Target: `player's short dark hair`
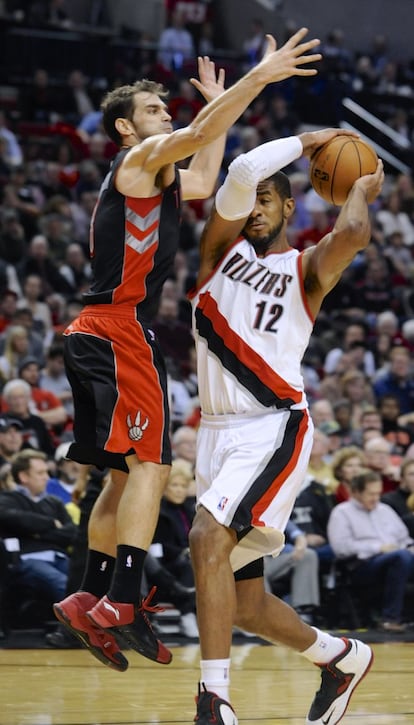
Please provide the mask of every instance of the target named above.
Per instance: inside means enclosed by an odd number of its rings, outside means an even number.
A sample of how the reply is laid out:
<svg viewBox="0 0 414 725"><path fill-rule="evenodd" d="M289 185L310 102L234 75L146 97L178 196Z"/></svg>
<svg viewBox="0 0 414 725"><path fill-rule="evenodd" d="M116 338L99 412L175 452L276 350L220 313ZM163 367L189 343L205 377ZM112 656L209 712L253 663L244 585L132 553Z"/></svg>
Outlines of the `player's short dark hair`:
<svg viewBox="0 0 414 725"><path fill-rule="evenodd" d="M114 126L117 118L126 118L131 120L134 110L134 98L137 93L144 92L154 94L162 98L167 96L168 92L162 84L147 79L143 79L131 84L121 86L107 93L101 102L102 121L105 131L111 140L119 146L123 139Z"/></svg>
<svg viewBox="0 0 414 725"><path fill-rule="evenodd" d="M280 198L284 201L284 200L292 197L291 185L288 177L283 171L278 171L270 177L268 179L273 185Z"/></svg>

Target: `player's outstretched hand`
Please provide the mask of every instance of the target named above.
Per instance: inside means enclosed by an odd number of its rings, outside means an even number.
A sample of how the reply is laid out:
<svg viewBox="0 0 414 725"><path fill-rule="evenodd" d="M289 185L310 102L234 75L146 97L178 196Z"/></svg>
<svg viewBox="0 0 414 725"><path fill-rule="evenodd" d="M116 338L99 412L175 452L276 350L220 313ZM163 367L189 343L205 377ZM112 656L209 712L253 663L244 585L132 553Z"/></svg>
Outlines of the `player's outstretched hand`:
<svg viewBox="0 0 414 725"><path fill-rule="evenodd" d="M309 53L316 47L321 44L319 39L314 39L304 42L302 42L309 31L307 28L301 28L289 38L287 42L278 50L276 42L272 35L266 35L267 45L265 52L262 59L256 67L256 71L263 72L265 75L264 79L266 83L277 82L293 76L311 76L317 73L316 68L303 68L299 66L312 64L322 59L321 53Z"/></svg>
<svg viewBox="0 0 414 725"><path fill-rule="evenodd" d="M198 67L199 79L195 78L190 78L190 82L201 94L205 99L208 102L219 96L224 92L225 72L223 68L220 68L217 75L215 64L208 56L198 56Z"/></svg>

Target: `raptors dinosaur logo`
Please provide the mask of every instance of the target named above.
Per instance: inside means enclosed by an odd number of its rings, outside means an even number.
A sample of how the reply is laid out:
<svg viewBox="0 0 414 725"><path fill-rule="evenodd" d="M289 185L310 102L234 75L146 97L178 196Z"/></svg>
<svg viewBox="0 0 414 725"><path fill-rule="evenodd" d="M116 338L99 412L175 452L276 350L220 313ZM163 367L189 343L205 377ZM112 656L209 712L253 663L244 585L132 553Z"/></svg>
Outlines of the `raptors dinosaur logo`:
<svg viewBox="0 0 414 725"><path fill-rule="evenodd" d="M127 419L127 423L129 430L129 438L134 441L138 441L142 439L144 432L150 423L147 417L145 421L141 426L141 413L142 412L138 411L133 425L131 417L128 413Z"/></svg>

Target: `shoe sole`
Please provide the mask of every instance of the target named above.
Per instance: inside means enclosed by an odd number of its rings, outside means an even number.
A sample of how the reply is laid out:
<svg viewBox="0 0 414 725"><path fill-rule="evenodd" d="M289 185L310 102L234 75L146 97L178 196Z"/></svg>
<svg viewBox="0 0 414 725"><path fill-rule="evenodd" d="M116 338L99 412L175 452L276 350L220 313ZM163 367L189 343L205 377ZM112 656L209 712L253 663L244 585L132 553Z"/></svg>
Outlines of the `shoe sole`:
<svg viewBox="0 0 414 725"><path fill-rule="evenodd" d="M363 671L360 675L355 677L347 691L339 698L335 701L336 705L330 716L328 713L324 721L322 718L316 721L306 720L306 725L337 725L343 718L348 708L352 696L355 689L362 681L368 673L373 663L374 657L372 649L367 645L365 645L369 651L369 659ZM344 709L340 711L337 706L344 704ZM332 715L338 719L331 720ZM343 698L343 700L341 704L341 698Z"/></svg>
<svg viewBox="0 0 414 725"><path fill-rule="evenodd" d="M74 635L91 654L103 664L116 671L123 672L127 670L129 663L127 659L119 652L117 655L118 660L116 662L105 656L100 648L91 643L88 633L73 627L70 619L64 610L56 604L53 608L56 618L63 624L70 633ZM92 624L98 628L96 624Z"/></svg>
<svg viewBox="0 0 414 725"><path fill-rule="evenodd" d="M142 656L150 660L159 664L168 665L172 661L173 655L168 649L160 640L156 639L158 647L157 654L154 656L148 652L142 644L135 638L135 634L131 624L114 626L109 621L107 626L103 625L103 619L99 612L100 621L96 621L91 610L85 615L92 624L112 634L116 639L118 643L122 648L126 647L132 649Z"/></svg>

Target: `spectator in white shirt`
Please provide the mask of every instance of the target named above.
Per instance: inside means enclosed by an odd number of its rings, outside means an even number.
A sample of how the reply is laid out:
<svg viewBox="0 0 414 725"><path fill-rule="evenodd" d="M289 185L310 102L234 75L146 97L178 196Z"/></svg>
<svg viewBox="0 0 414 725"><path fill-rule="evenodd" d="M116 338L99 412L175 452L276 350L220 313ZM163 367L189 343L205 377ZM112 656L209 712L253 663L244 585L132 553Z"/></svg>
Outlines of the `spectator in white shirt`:
<svg viewBox="0 0 414 725"><path fill-rule="evenodd" d="M371 589L380 585L383 592L380 627L385 631L394 632L404 631L405 626L401 621L403 613L404 600L408 581L414 579L414 543L404 523L391 507L381 502L382 484L380 475L372 470L360 474L352 479L350 500L337 505L332 511L328 524L328 539L337 558L354 559L350 573L353 585Z"/></svg>

